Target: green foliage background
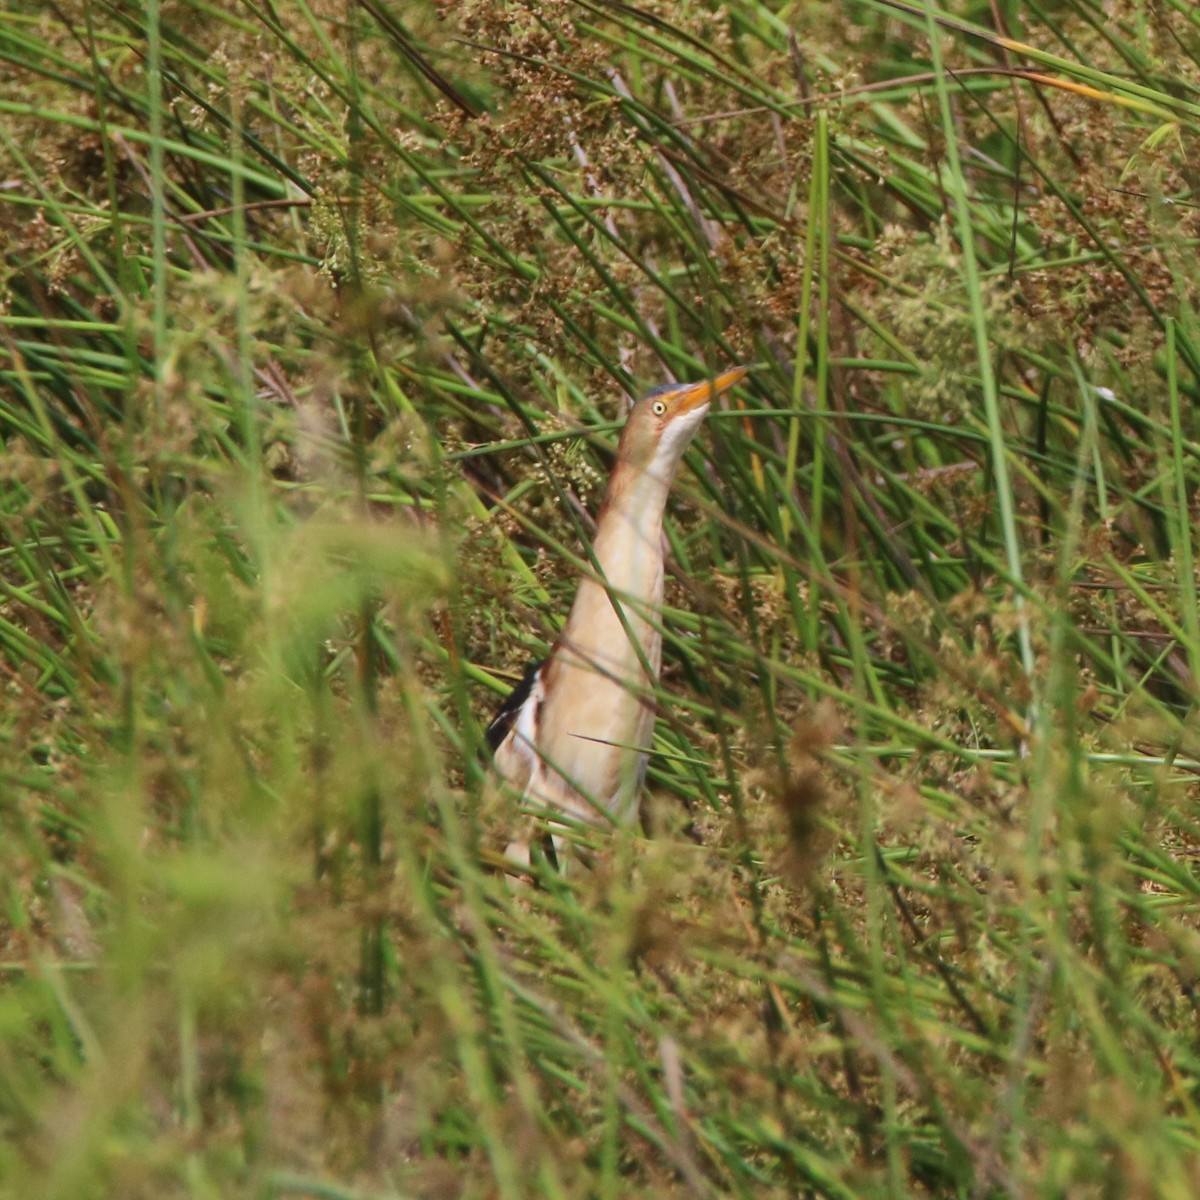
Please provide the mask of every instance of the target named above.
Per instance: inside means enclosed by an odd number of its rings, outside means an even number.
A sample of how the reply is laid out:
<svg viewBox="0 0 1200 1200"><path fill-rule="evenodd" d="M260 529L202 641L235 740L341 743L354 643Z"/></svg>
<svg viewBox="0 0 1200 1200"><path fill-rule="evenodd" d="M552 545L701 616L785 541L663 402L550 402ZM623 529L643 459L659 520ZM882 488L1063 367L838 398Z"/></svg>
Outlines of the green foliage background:
<svg viewBox="0 0 1200 1200"><path fill-rule="evenodd" d="M0 38L0 1196L454 1197L458 1196L1193 1197L1200 1192L1197 734L1200 330L1195 319L1200 28L1188 2L711 3L68 0L8 5ZM516 889L495 868L508 814L483 806L482 724L567 612L627 394L737 363L758 366L690 451L671 516L665 671L650 788L654 836L595 837L595 869Z"/></svg>

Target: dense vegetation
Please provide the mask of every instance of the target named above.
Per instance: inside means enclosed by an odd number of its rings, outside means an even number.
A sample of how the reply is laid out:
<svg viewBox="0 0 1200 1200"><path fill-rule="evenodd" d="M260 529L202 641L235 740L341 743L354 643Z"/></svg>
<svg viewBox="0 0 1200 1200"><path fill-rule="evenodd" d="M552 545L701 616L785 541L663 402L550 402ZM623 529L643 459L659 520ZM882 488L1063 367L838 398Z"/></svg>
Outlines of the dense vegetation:
<svg viewBox="0 0 1200 1200"><path fill-rule="evenodd" d="M718 3L328 0L17 0L0 23L0 1121L0 1196L47 1197L1179 1197L1199 1195L1200 631L1195 532L1200 500L1200 324L1196 321L1200 24L1188 0ZM650 788L653 836L596 837L594 869L515 889L495 867L508 815L483 803L482 724L566 614L628 394L738 363L758 365L690 450L672 507L664 679Z"/></svg>

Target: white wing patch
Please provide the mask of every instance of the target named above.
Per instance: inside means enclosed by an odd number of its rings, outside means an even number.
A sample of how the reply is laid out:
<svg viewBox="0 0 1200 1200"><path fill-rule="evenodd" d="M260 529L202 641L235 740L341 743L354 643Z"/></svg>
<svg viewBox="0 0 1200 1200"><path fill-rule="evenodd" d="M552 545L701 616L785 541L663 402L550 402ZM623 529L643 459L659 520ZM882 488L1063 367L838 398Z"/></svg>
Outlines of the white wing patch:
<svg viewBox="0 0 1200 1200"><path fill-rule="evenodd" d="M536 739L538 716L545 694L540 671L534 679L528 695L519 709L507 735L495 754L496 769L509 784L523 792L527 789L532 774L539 762Z"/></svg>

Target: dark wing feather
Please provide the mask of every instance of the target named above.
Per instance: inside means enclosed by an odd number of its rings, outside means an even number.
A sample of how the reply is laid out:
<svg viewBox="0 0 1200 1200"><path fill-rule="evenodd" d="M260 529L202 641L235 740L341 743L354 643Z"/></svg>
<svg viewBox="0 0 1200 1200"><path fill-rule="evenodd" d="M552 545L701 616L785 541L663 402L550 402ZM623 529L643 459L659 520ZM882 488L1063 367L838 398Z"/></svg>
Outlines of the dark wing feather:
<svg viewBox="0 0 1200 1200"><path fill-rule="evenodd" d="M513 727L522 708L531 697L544 663L534 662L529 665L523 678L501 704L486 731L486 738L490 751L494 755Z"/></svg>

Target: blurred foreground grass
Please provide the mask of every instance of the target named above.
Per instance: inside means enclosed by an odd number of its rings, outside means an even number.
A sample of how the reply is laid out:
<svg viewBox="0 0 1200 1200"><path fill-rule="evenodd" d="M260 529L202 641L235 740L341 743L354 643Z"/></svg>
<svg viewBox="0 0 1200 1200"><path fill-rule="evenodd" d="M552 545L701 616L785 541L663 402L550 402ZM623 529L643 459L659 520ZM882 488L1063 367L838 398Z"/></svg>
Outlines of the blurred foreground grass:
<svg viewBox="0 0 1200 1200"><path fill-rule="evenodd" d="M1189 5L958 3L933 41L932 10L880 3L623 6L619 4L97 4L10 5L0 29L0 648L5 700L0 726L0 1195L9 1196L448 1196L1193 1197L1200 1192L1197 1037L1200 621L1195 566L1200 440L1195 252L1199 42ZM650 784L656 834L603 845L595 872L517 895L486 867L503 820L479 808L481 722L566 613L625 391L739 361L762 364L731 409L712 416L676 492L661 720Z"/></svg>

